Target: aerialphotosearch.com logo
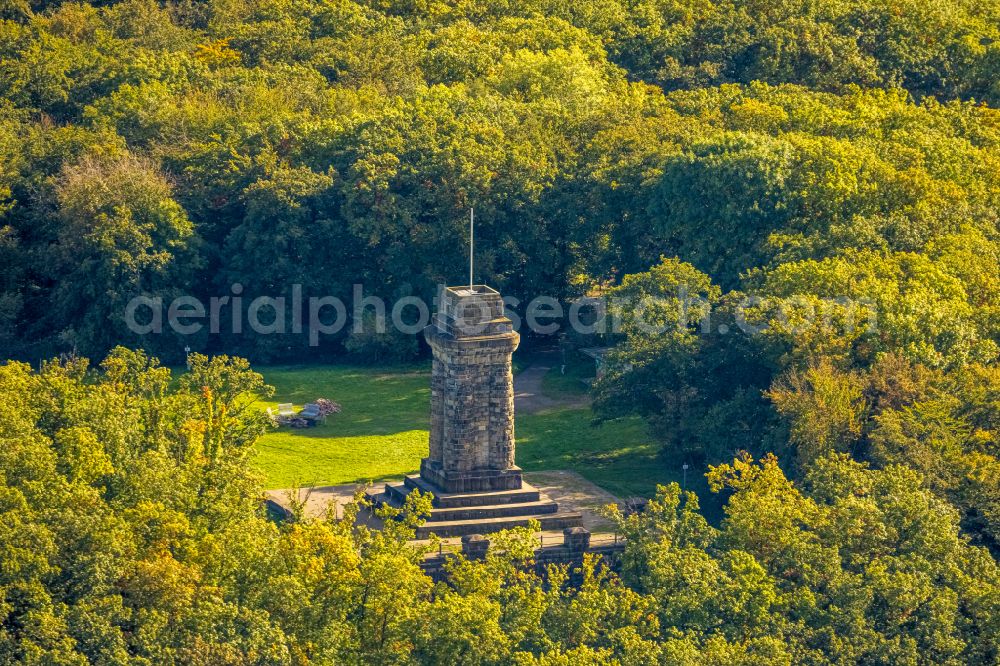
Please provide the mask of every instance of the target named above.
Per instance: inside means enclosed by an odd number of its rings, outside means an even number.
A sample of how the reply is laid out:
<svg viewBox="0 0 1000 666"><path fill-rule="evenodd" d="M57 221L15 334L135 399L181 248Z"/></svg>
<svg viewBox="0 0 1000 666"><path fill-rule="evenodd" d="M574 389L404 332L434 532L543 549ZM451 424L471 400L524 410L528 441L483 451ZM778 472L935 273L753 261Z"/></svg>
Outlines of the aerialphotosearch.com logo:
<svg viewBox="0 0 1000 666"><path fill-rule="evenodd" d="M181 336L198 335L208 329L209 334L243 335L248 329L257 335L307 335L310 347L317 347L325 336L336 336L347 329L351 333L385 333L390 329L404 335L418 335L431 321L432 311L438 311L443 285L430 304L418 296L403 296L389 304L379 296L366 294L362 284L353 284L350 308L339 296L304 296L302 284L292 284L289 297L263 295L248 299L241 283L234 283L229 294L202 299L187 294L166 302L162 296L140 295L129 300L124 312L124 322L130 331L139 336L164 334L166 328ZM703 334L714 332L725 334L735 328L748 335L760 333L774 325L791 334L801 333L818 326L875 331L875 304L865 299L829 298L814 302L798 297L779 299L747 296L721 324L713 325L713 307L703 296L689 294L682 285L674 295L640 298L583 296L566 302L550 296L538 296L526 302L511 296L502 297L505 313L516 332L526 328L537 335L551 335L567 330L583 335L623 333L626 329L648 335L664 334L668 331L697 329ZM484 308L481 314L462 324L472 333L487 325L489 304L473 295L467 306Z"/></svg>

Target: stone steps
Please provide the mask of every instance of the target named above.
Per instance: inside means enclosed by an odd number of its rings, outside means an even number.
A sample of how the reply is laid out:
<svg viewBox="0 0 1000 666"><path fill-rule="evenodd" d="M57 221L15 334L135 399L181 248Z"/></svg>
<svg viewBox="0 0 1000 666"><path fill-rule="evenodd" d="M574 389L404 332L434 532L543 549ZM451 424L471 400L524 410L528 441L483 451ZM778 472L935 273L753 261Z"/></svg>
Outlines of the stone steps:
<svg viewBox="0 0 1000 666"><path fill-rule="evenodd" d="M558 513L558 504L550 500L538 500L540 501L514 504L488 505L484 506L443 509L434 509L427 522L449 522L467 520L484 520L496 518L532 516L538 516Z"/></svg>
<svg viewBox="0 0 1000 666"><path fill-rule="evenodd" d="M434 522L428 522L417 529L416 538L421 539L427 539L432 533L442 537L451 537L464 536L470 534L484 534L517 527L526 527L532 519L537 520L541 525L541 530L556 530L580 525L582 518L581 514L577 512L560 512L552 514L502 517L496 518Z"/></svg>
<svg viewBox="0 0 1000 666"><path fill-rule="evenodd" d="M519 490L478 493L443 493L434 489L424 480L418 477L408 477L401 483L387 483L383 492L369 491L369 498L377 505L387 504L397 508L402 507L408 494L415 489L435 495L435 503L425 524L417 529L416 538L423 539L432 533L445 537L454 537L472 534L483 534L516 527L526 527L532 519L539 521L543 530L554 530L581 525L581 513L560 511L557 503L541 495L538 490L528 485Z"/></svg>
<svg viewBox="0 0 1000 666"><path fill-rule="evenodd" d="M461 493L448 493L438 490L417 475L409 475L402 481L407 490L399 496L401 500L412 489L417 489L424 493L430 493L434 495L433 503L435 507L446 508L452 508L532 502L540 501L540 492L528 483L522 483L522 488L515 490L489 491ZM403 490L395 488L394 492Z"/></svg>
<svg viewBox="0 0 1000 666"><path fill-rule="evenodd" d="M520 502L501 502L496 504L443 507L433 507L427 522L483 519L516 516L523 516L556 513L558 509L558 504L550 500L541 498L537 492L532 493L536 499ZM402 508L409 490L402 484L386 484L385 491L378 494L379 500L397 508Z"/></svg>

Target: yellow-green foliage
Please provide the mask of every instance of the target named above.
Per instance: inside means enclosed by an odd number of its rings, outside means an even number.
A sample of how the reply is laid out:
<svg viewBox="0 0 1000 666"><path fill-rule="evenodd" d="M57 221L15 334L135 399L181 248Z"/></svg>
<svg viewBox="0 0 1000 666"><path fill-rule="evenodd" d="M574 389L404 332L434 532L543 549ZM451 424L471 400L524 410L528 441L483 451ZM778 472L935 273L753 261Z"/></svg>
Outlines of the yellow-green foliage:
<svg viewBox="0 0 1000 666"><path fill-rule="evenodd" d="M378 532L355 524L357 504L336 516L270 522L263 508L260 484L247 460L253 442L268 424L254 400L270 391L242 359L192 356L192 369L177 378L141 353L117 349L96 369L81 361L52 362L38 372L16 362L0 368L0 663L243 664L294 665L397 663L437 665L629 663L833 663L877 661L947 664L988 663L997 652L1000 573L993 558L960 535L957 512L925 488L917 471L892 463L877 472L838 454L817 457L800 486L785 477L772 456L756 463L746 455L710 471L709 482L729 495L725 520L715 529L699 515L697 498L674 484L663 486L643 513L611 516L627 540L619 578L590 555L573 572L559 565L538 576L531 560L537 542L529 527L494 535L485 561L453 560L448 566L449 583L433 583L419 567L427 548L406 542L430 507L430 497L413 495L404 509L385 511L386 527Z"/></svg>

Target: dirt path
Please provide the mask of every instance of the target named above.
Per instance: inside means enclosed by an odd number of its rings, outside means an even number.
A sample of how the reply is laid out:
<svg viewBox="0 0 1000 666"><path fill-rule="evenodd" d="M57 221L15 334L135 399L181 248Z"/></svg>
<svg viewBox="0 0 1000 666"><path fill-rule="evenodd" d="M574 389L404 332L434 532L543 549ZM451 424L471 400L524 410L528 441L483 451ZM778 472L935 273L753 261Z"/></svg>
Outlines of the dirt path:
<svg viewBox="0 0 1000 666"><path fill-rule="evenodd" d="M542 390L543 378L552 366L547 363L536 363L514 376L515 412L532 414L555 408L568 407L584 407L590 405L590 399L587 395L559 398L555 398L545 395Z"/></svg>
<svg viewBox="0 0 1000 666"><path fill-rule="evenodd" d="M567 470L526 472L523 477L540 491L559 503L561 510L581 511L583 526L593 533L604 533L613 532L615 528L613 523L601 514L601 509L610 504L622 504L622 500L617 496L587 480L575 472Z"/></svg>

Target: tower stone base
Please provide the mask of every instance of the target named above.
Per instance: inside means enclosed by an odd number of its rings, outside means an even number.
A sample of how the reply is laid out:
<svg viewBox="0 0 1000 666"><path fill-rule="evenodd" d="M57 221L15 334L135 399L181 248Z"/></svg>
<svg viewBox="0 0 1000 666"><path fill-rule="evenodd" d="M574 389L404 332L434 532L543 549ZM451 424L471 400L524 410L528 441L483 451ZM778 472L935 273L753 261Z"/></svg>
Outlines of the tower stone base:
<svg viewBox="0 0 1000 666"><path fill-rule="evenodd" d="M421 461L420 476L432 485L445 492L452 493L515 490L521 488L523 483L520 467L512 466L505 469L480 469L468 471L451 471L443 469L439 462L426 458Z"/></svg>

